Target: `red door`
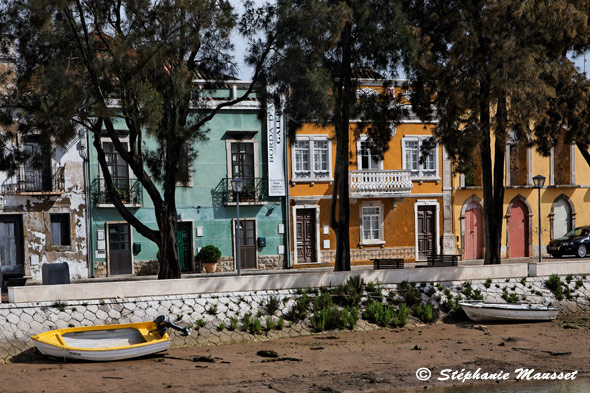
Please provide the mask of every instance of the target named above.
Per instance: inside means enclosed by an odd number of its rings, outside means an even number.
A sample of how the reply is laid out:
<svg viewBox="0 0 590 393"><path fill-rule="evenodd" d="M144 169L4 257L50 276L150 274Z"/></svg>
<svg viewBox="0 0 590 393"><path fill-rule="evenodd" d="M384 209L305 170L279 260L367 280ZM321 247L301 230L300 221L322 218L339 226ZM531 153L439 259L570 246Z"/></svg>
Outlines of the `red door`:
<svg viewBox="0 0 590 393"><path fill-rule="evenodd" d="M482 206L477 202L473 201L468 204L465 214L465 259L479 259L483 258L483 231Z"/></svg>
<svg viewBox="0 0 590 393"><path fill-rule="evenodd" d="M528 210L522 201L516 201L512 206L510 213L509 229L510 253L510 258L529 257L529 245L528 241L529 235L528 231L529 225L529 220L527 212Z"/></svg>

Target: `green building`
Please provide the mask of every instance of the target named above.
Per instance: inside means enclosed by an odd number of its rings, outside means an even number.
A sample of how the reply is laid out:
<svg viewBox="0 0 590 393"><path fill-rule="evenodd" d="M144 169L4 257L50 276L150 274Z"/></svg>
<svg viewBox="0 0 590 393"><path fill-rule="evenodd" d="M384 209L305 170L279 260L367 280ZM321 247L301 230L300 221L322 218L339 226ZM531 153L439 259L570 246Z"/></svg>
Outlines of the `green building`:
<svg viewBox="0 0 590 393"><path fill-rule="evenodd" d="M274 116L274 107L265 108L257 98L250 98L240 103L223 109L208 123L208 140L193 147L198 157L188 165L189 183L177 185L176 192L179 258L183 272L202 272L202 267L196 265L194 257L202 246L213 244L223 252L216 271L235 271L237 194L232 191L232 179L238 177L244 180L243 189L239 197L241 266L243 270L252 269L263 270L287 268L289 263L285 254L288 228L284 212L286 195L283 126L280 116ZM89 151L88 168L90 183L90 232L89 247L93 268L89 275L96 277L130 274L157 274L157 245L140 234L121 217L110 201L102 180L95 149L91 147L94 140L88 140ZM115 150L109 138L105 137L102 144L112 174L116 174L118 185L124 195L125 203L140 221L152 228L157 228L153 204L125 162ZM245 91L245 82L229 81L221 88L207 93L207 99L213 102L230 99ZM124 136L125 129L122 125L120 130Z"/></svg>

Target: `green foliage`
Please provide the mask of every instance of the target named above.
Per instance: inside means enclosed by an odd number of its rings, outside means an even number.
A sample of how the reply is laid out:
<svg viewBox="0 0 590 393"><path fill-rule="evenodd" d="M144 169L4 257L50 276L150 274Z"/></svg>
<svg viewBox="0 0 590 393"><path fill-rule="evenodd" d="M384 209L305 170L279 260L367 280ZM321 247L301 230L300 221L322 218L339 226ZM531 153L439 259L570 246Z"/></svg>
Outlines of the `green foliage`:
<svg viewBox="0 0 590 393"><path fill-rule="evenodd" d="M266 330L269 331L275 328L276 324L276 323L272 316L270 316L265 319L266 324Z"/></svg>
<svg viewBox="0 0 590 393"><path fill-rule="evenodd" d="M521 285L525 286L526 284L526 277L522 277L520 281Z"/></svg>
<svg viewBox="0 0 590 393"><path fill-rule="evenodd" d="M492 280L493 279L489 278L484 282L484 286L486 289L490 288L492 281Z"/></svg>
<svg viewBox="0 0 590 393"><path fill-rule="evenodd" d="M576 280L575 285L575 290L576 290L583 286L583 281L580 277L580 279Z"/></svg>
<svg viewBox="0 0 590 393"><path fill-rule="evenodd" d="M472 287L471 282L467 281L463 283L461 293L467 297L468 298L470 298L472 295Z"/></svg>
<svg viewBox="0 0 590 393"><path fill-rule="evenodd" d="M483 300L483 295L479 289L476 289L473 293L471 297L471 299L476 300Z"/></svg>
<svg viewBox="0 0 590 393"><path fill-rule="evenodd" d="M344 325L342 315L342 313L338 307L332 305L327 307L320 310L315 311L311 319L311 324L313 329L319 332L326 330L330 330L341 329Z"/></svg>
<svg viewBox="0 0 590 393"><path fill-rule="evenodd" d="M383 303L379 301L371 301L367 303L362 315L363 319L383 327L390 326L398 327L406 324L408 319L409 309L405 304L401 304L397 309L392 305Z"/></svg>
<svg viewBox="0 0 590 393"><path fill-rule="evenodd" d="M216 246L212 245L207 245L202 247L195 259L197 262L206 263L214 263L218 262L221 256L221 251Z"/></svg>
<svg viewBox="0 0 590 393"><path fill-rule="evenodd" d="M244 331L249 331L250 326L251 322L251 315L248 313L247 313L243 315L242 320L242 326Z"/></svg>
<svg viewBox="0 0 590 393"><path fill-rule="evenodd" d="M230 325L228 326L228 330L230 331L234 331L237 329L238 323L238 318L234 316L230 318Z"/></svg>
<svg viewBox="0 0 590 393"><path fill-rule="evenodd" d="M398 295L401 299L401 303L406 304L409 308L421 302L422 300L422 296L419 290L416 289L414 283L409 283L406 281L402 281L397 288Z"/></svg>
<svg viewBox="0 0 590 393"><path fill-rule="evenodd" d="M573 279L573 275L572 274L568 274L565 279L565 280L569 285Z"/></svg>
<svg viewBox="0 0 590 393"><path fill-rule="evenodd" d="M52 306L56 308L60 311L62 312L66 310L65 309L67 305L67 303L60 301L55 301Z"/></svg>
<svg viewBox="0 0 590 393"><path fill-rule="evenodd" d="M251 320L248 329L249 333L256 335L262 333L262 327L260 319L256 318L255 318Z"/></svg>
<svg viewBox="0 0 590 393"><path fill-rule="evenodd" d="M277 330L283 330L284 328L284 318L282 317L280 317L277 323Z"/></svg>
<svg viewBox="0 0 590 393"><path fill-rule="evenodd" d="M287 319L292 322L296 322L304 319L307 317L307 313L312 300L305 292L302 296L296 299L295 303L287 313L286 316Z"/></svg>
<svg viewBox="0 0 590 393"><path fill-rule="evenodd" d="M416 305L414 309L414 313L417 318L421 321L425 323L433 323L436 318L437 314L437 310L429 303L425 304L421 303Z"/></svg>
<svg viewBox="0 0 590 393"><path fill-rule="evenodd" d="M280 301L278 297L276 296L270 296L265 304L265 309L268 315L275 315L278 310L280 305Z"/></svg>
<svg viewBox="0 0 590 393"><path fill-rule="evenodd" d="M208 308L207 313L214 316L217 314L217 305L212 305Z"/></svg>
<svg viewBox="0 0 590 393"><path fill-rule="evenodd" d="M225 329L225 323L221 322L217 327L217 330L220 331L221 331Z"/></svg>
<svg viewBox="0 0 590 393"><path fill-rule="evenodd" d="M314 311L316 311L330 307L332 304L332 299L329 293L323 293L318 296L316 296L313 303L313 307Z"/></svg>
<svg viewBox="0 0 590 393"><path fill-rule="evenodd" d="M362 279L357 276L353 276L348 279L345 283L338 286L332 290L333 298L333 303L343 307L357 307L360 305L363 289L364 284Z"/></svg>
<svg viewBox="0 0 590 393"><path fill-rule="evenodd" d="M403 303L393 315L391 325L394 327L402 327L406 325L408 321L409 312L409 308L404 304Z"/></svg>
<svg viewBox="0 0 590 393"><path fill-rule="evenodd" d="M564 291L563 289L564 285L561 281L561 280L557 274L552 274L545 282L545 286L554 294L557 300L563 300L564 298Z"/></svg>
<svg viewBox="0 0 590 393"><path fill-rule="evenodd" d="M504 291L502 295L502 298L508 303L518 303L519 299L518 295L514 294L516 293L510 293L509 295L507 291Z"/></svg>

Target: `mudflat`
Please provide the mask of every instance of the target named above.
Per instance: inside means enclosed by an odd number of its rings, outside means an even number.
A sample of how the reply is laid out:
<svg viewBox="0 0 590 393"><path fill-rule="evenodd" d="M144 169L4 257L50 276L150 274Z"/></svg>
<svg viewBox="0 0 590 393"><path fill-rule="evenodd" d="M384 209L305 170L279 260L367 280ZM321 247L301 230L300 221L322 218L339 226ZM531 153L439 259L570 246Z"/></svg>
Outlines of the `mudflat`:
<svg viewBox="0 0 590 393"><path fill-rule="evenodd" d="M0 392L217 392L386 392L397 388L470 384L456 380L438 381L442 370L446 369L484 373L510 373L509 383L514 380L516 368L529 368L541 373L577 371L577 378L590 376L590 315L567 315L549 323L481 324L464 320L426 325L419 324L398 329L329 332L305 337L214 346L173 349L151 357L124 361L103 363L74 362L51 359L36 354L31 360L0 365ZM423 367L429 368L433 376L427 381L417 380L416 370Z"/></svg>

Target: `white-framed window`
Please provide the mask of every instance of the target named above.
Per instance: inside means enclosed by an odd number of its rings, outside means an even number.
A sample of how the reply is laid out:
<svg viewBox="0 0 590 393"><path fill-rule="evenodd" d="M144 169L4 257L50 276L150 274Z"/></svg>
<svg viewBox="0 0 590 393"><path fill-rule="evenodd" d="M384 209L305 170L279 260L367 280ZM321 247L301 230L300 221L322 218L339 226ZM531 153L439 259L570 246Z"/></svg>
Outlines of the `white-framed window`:
<svg viewBox="0 0 590 393"><path fill-rule="evenodd" d="M371 145L368 140L367 136L361 136L357 141L357 164L358 170L379 170L383 169L383 164L382 160L378 159L371 151Z"/></svg>
<svg viewBox="0 0 590 393"><path fill-rule="evenodd" d="M292 148L293 175L293 179L298 180L308 180L312 181L325 180L332 180L331 163L331 142L327 136L298 136Z"/></svg>
<svg viewBox="0 0 590 393"><path fill-rule="evenodd" d="M402 140L402 150L403 168L411 171L411 175L412 179L438 179L438 150L436 146L428 153L424 162L420 163L421 151L421 145L431 136L405 136Z"/></svg>
<svg viewBox="0 0 590 393"><path fill-rule="evenodd" d="M383 206L379 204L371 203L361 205L361 244L384 244L383 229Z"/></svg>

